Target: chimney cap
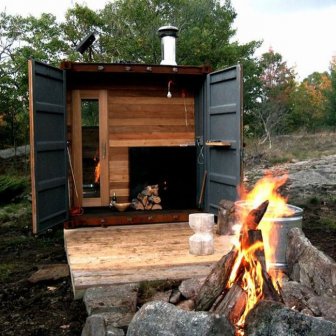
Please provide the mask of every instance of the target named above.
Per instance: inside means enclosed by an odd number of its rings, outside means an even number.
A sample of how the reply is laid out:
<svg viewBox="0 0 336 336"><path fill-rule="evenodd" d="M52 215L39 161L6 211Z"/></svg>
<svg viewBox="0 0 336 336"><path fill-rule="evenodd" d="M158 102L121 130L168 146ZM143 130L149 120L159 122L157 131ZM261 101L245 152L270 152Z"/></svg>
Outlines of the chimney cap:
<svg viewBox="0 0 336 336"><path fill-rule="evenodd" d="M158 29L158 31L160 38L167 36L170 36L177 37L177 32L180 30L176 27L171 25L166 25L168 26L163 26Z"/></svg>

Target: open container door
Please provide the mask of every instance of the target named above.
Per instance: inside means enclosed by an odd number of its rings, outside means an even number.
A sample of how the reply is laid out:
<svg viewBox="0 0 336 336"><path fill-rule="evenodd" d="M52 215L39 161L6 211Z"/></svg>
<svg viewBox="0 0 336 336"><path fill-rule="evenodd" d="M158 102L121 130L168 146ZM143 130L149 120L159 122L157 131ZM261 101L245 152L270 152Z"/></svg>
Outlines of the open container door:
<svg viewBox="0 0 336 336"><path fill-rule="evenodd" d="M64 71L34 60L29 60L28 67L29 72L30 118L31 171L32 191L32 206L33 228L33 233L39 233L48 229L67 220L68 216L68 196L66 130L66 104L65 75Z"/></svg>
<svg viewBox="0 0 336 336"><path fill-rule="evenodd" d="M207 79L207 105L205 119L205 140L206 149L205 154L207 175L205 201L205 207L208 212L217 214L219 202L223 199L235 201L237 198L237 188L240 184L242 179L242 167L241 163L242 155L242 73L241 66L237 65L229 68L208 74Z"/></svg>

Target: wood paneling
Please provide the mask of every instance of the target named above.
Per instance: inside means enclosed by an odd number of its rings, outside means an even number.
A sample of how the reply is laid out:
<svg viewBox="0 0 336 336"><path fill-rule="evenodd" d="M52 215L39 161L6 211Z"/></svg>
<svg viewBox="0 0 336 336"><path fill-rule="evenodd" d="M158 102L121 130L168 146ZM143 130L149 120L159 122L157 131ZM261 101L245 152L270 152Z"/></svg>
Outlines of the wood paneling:
<svg viewBox="0 0 336 336"><path fill-rule="evenodd" d="M79 188L79 198L75 197L75 206L82 206L83 199L80 191L82 183L81 179L82 171L80 162L82 155L81 146L80 99L99 99L101 124L100 131L100 139L106 139L106 143L102 140L101 147L101 153L106 153L105 160L108 160L108 169L101 177L102 205L107 205L109 199L115 192L120 202L130 201L129 196L129 168L128 147L194 145L195 132L194 127L194 102L193 91L183 90L177 86L173 86L171 91L174 97L167 99L167 84L147 83L142 86L124 83L115 83L107 90L73 90L68 99L68 107L73 117L67 122L72 125L73 159L76 181ZM102 154L100 160L104 160Z"/></svg>
<svg viewBox="0 0 336 336"><path fill-rule="evenodd" d="M128 147L110 147L109 151L109 155L110 159L109 162L109 173L110 179L109 184L110 188L109 193L110 191L110 198L114 192L116 193L118 202L124 202L128 201L129 197L129 176L128 153Z"/></svg>
<svg viewBox="0 0 336 336"><path fill-rule="evenodd" d="M110 184L110 196L115 191L119 201L131 201L129 198L129 174L128 147L194 145L195 132L194 125L194 100L193 93L172 88L172 98L167 99L167 86L159 86L147 83L146 86L124 85L109 89L108 94L108 123L110 167L109 166Z"/></svg>

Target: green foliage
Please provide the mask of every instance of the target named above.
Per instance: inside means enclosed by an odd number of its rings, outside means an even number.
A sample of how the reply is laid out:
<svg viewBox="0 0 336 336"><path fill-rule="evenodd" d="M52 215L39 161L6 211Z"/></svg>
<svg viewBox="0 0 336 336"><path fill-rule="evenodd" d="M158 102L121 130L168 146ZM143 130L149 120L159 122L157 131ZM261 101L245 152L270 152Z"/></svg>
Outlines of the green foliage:
<svg viewBox="0 0 336 336"><path fill-rule="evenodd" d="M0 88L0 146L15 146L28 142L28 85L27 60L32 57L56 66L64 57L70 61L99 62L129 62L158 64L162 58L158 30L160 26L171 24L179 27L179 37L177 43L177 62L181 65L209 65L215 70L221 67L233 65L240 61L245 68L244 74L246 91L245 104L249 110L255 99L255 73L257 62L253 55L260 42L254 41L244 44L240 44L234 40L235 31L232 27L236 14L230 1L208 0L115 0L107 3L103 9L94 11L87 7L76 4L67 11L64 22L58 23L52 14L44 13L38 17L29 16L25 17L8 15L4 12L0 13ZM74 49L89 32L95 32L97 38L92 47L92 52L86 52L82 55Z"/></svg>
<svg viewBox="0 0 336 336"><path fill-rule="evenodd" d="M21 177L10 175L1 175L0 178L0 197L1 203L5 203L10 201L15 197L21 194L26 188L28 183L27 184L27 180L25 177Z"/></svg>
<svg viewBox="0 0 336 336"><path fill-rule="evenodd" d="M24 144L28 142L28 85L27 60L32 57L56 66L63 59L88 62L123 62L159 64L161 59L160 41L158 37L158 27L165 25L174 25L179 28L177 44L177 63L181 65L210 65L214 70L239 63L243 64L244 86L244 135L257 136L271 145L271 137L277 134L295 131L301 128L316 130L326 125L334 127L336 123L336 72L333 66L330 74L313 74L301 83L296 83L294 70L288 67L280 54L271 50L258 59L254 55L255 50L261 45L261 41L251 41L242 45L236 41L233 23L237 15L229 0L116 0L107 3L103 9L95 11L84 5L76 4L67 11L64 22L59 23L53 14L44 13L38 17L30 16L26 17L7 15L4 11L0 15L0 147ZM91 48L92 52L85 52L82 56L75 48L87 34L95 31L96 39ZM329 79L330 87L325 86Z"/></svg>
<svg viewBox="0 0 336 336"><path fill-rule="evenodd" d="M16 271L21 268L22 264L17 262L8 262L6 263L1 263L0 266L0 283L4 283L10 279L12 273Z"/></svg>
<svg viewBox="0 0 336 336"><path fill-rule="evenodd" d="M333 127L334 129L336 126L336 65L335 63L331 65L331 69L330 76L331 85L329 90L327 90L325 94L327 99L326 110L326 115L327 123L328 125Z"/></svg>
<svg viewBox="0 0 336 336"><path fill-rule="evenodd" d="M271 50L260 57L259 68L255 73L258 77L254 80L255 86L255 95L256 99L249 112L250 116L249 121L249 130L255 135L261 137L260 143L268 142L271 148L271 140L274 135L283 133L286 126L286 116L291 112L290 100L290 96L295 88L295 74L293 69L288 67L286 62L282 60L282 55Z"/></svg>
<svg viewBox="0 0 336 336"><path fill-rule="evenodd" d="M292 113L286 117L288 131L295 131L300 129L304 129L312 131L316 131L326 126L327 122L326 108L327 104L327 99L326 95L329 90L331 85L330 76L327 72L321 73L315 72L310 75L299 84L291 96L292 108Z"/></svg>

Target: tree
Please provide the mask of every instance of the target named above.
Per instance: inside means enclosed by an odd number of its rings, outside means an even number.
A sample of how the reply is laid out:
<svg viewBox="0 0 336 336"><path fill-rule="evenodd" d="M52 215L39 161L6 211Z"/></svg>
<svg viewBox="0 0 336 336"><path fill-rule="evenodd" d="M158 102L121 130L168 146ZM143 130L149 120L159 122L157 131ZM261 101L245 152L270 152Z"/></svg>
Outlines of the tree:
<svg viewBox="0 0 336 336"><path fill-rule="evenodd" d="M326 97L327 101L326 106L326 111L327 125L331 126L331 127L335 128L336 124L336 63L334 60L332 63L331 61L330 72L330 86L329 90L326 91Z"/></svg>
<svg viewBox="0 0 336 336"><path fill-rule="evenodd" d="M32 16L25 18L18 16L11 16L1 12L0 21L1 44L0 49L0 83L1 87L0 100L0 118L7 133L3 137L4 142L10 138L11 145L25 141L21 135L27 133L19 131L24 125L27 129L28 119L27 60L32 57L56 66L64 58L71 61L81 60L87 62L128 62L154 64L159 64L161 59L160 42L157 31L160 26L171 24L179 27L179 37L177 43L177 62L181 65L209 65L215 70L221 67L230 66L240 62L245 66L244 80L248 89L245 98L246 103L254 91L251 85L256 62L252 55L260 43L255 41L241 45L233 40L236 31L231 27L236 14L229 0L117 0L106 4L102 10L94 11L86 6L76 5L67 11L64 23L58 24L54 15L45 13L36 18ZM86 52L82 56L75 48L89 32L95 32L97 38L92 47L92 55Z"/></svg>
<svg viewBox="0 0 336 336"><path fill-rule="evenodd" d="M233 65L239 62L243 65L244 73L244 110L250 111L257 91L258 92L255 72L258 68L256 59L252 56L261 43L255 40L245 44L240 44L234 41L235 31L232 27L236 14L229 1L205 0L119 0L107 4L102 11L94 12L84 6L75 5L74 9L68 10L63 28L66 40L71 42L69 46L73 49L85 35L92 31L96 31L100 37L93 45L94 52L93 57L94 61L107 62L127 62L159 64L161 59L160 41L158 37L158 28L164 25L172 24L179 28L177 44L177 63L181 65L209 65L215 70L224 67ZM71 59L78 59L78 54L69 51L67 56ZM82 59L88 61L88 54L85 54Z"/></svg>
<svg viewBox="0 0 336 336"><path fill-rule="evenodd" d="M158 28L165 25L175 25L179 30L177 45L177 62L181 65L211 65L214 69L235 64L239 61L249 61L255 50L260 44L255 41L241 45L231 41L235 34L235 30L231 27L236 16L230 1L221 2L216 0L117 0L106 4L105 8L100 11L95 12L84 6L76 5L66 13L66 20L62 27L65 33L65 39L70 42L69 47L74 48L85 35L92 31L96 31L100 38L94 44L94 61L107 62L125 62L155 64L159 64L161 59L160 41L158 35ZM72 53L69 57L75 57Z"/></svg>
<svg viewBox="0 0 336 336"><path fill-rule="evenodd" d="M268 141L270 149L272 145L272 137L274 134L278 134L286 130L286 116L291 112L290 100L290 96L295 88L295 74L293 69L288 67L286 62L282 60L282 55L270 49L269 52L262 54L259 65L261 76L260 74L261 87L256 106L253 112L255 119L258 124L254 126L261 136L260 144Z"/></svg>
<svg viewBox="0 0 336 336"><path fill-rule="evenodd" d="M326 109L327 99L326 94L330 89L331 85L330 76L327 72L321 73L315 72L311 74L300 83L292 94L291 99L292 111L286 118L288 129L291 131L301 129L305 129L313 131L326 125Z"/></svg>

